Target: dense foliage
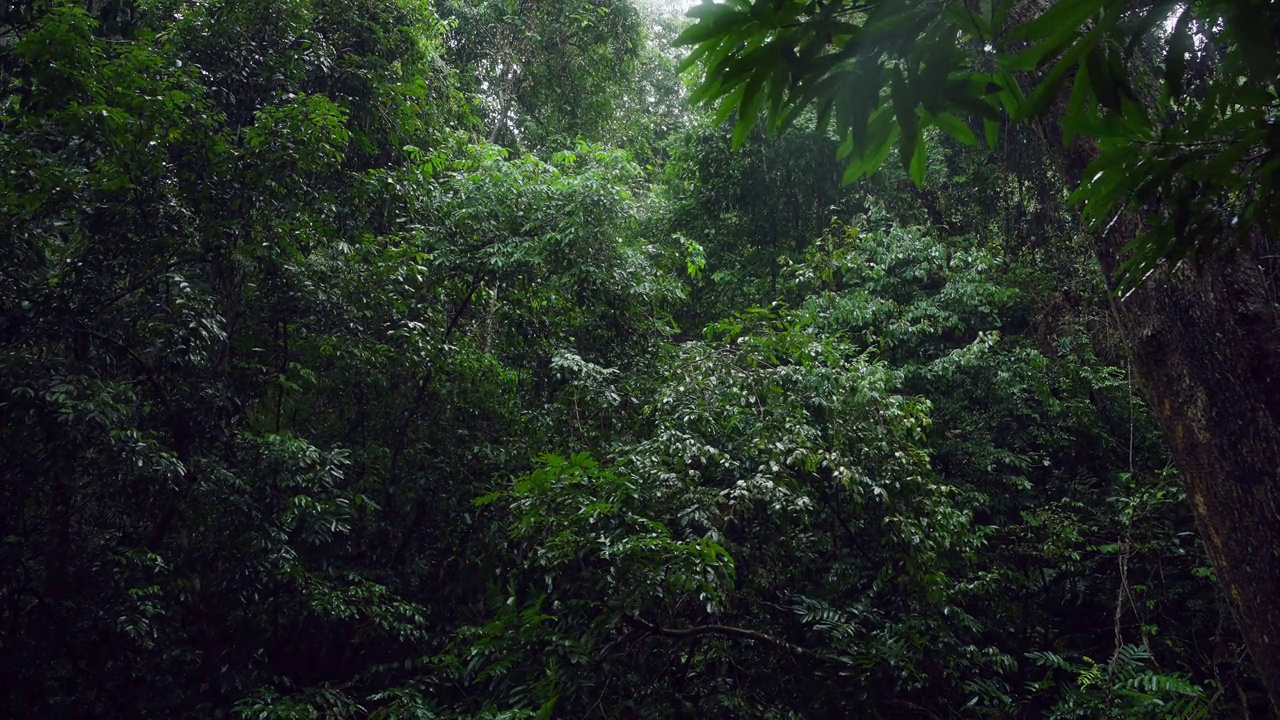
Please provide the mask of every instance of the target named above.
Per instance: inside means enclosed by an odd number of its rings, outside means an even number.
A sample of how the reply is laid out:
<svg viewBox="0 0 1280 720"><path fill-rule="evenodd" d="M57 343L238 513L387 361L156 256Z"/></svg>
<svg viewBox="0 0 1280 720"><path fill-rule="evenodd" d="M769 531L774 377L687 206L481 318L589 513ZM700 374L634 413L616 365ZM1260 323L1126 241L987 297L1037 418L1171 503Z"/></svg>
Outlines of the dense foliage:
<svg viewBox="0 0 1280 720"><path fill-rule="evenodd" d="M814 106L820 127L833 123L850 179L870 174L885 160L896 141L900 163L918 185L923 182L928 155L926 130L932 127L963 144L977 145L981 126L988 146L995 148L1005 114L1021 120L1049 115L1066 146L1082 135L1097 141L1100 152L1078 179L1085 217L1103 227L1127 204L1145 210L1151 229L1129 239L1130 254L1121 269L1128 284L1156 271L1279 231L1275 180L1280 164L1280 135L1276 134L1279 16L1274 4L1259 0L1150 1L1090 0L1050 3L1037 0L925 3L838 0L730 1L701 4L689 11L697 20L676 42L696 46L684 63L702 62L706 70L692 97L722 103L721 115L736 114L734 140L741 144L764 111L772 126L787 127Z"/></svg>
<svg viewBox="0 0 1280 720"><path fill-rule="evenodd" d="M1165 447L1132 381L1102 281L1093 271L1062 184L1006 128L1003 158L933 135L926 186L913 149L864 185L844 186L838 139L810 114L782 139L689 108L676 70L678 17L621 0L253 0L25 1L0 8L0 552L0 671L13 717L476 718L573 717L1229 717L1265 707Z"/></svg>

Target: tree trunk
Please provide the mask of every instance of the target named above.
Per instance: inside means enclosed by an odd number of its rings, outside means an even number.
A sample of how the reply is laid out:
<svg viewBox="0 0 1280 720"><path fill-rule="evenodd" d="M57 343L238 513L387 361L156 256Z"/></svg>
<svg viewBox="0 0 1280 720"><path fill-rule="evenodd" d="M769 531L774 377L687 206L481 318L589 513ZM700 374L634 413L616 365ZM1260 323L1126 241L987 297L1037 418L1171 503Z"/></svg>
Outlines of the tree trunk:
<svg viewBox="0 0 1280 720"><path fill-rule="evenodd" d="M1280 712L1280 319L1256 258L1246 249L1218 255L1197 268L1184 267L1173 273L1153 276L1135 291L1113 301L1141 390L1152 407L1184 482L1201 535L1275 712ZM1065 93L1041 125L1046 146L1070 185L1077 186L1088 164L1096 157L1096 147L1085 141L1064 149L1058 121L1066 107ZM1094 239L1098 258L1109 284L1123 258L1122 246L1143 231L1142 218L1127 211ZM1042 0L1021 0L1010 17L1021 21L1038 15L1049 4Z"/></svg>
<svg viewBox="0 0 1280 720"><path fill-rule="evenodd" d="M1245 252L1214 259L1201 268L1180 270L1170 278L1159 278L1115 303L1140 385L1153 410L1184 481L1203 540L1275 710L1280 709L1280 424L1280 327L1258 264ZM1098 238L1099 257L1109 277L1114 274L1120 242L1136 234L1131 218L1121 232L1119 222L1108 236Z"/></svg>

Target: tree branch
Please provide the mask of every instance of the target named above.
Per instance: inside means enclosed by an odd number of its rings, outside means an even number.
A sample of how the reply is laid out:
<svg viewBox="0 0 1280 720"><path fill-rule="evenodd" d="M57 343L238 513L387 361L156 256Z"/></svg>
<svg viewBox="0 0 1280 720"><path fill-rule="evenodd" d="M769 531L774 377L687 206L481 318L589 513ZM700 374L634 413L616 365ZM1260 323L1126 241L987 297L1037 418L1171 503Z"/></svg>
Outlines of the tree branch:
<svg viewBox="0 0 1280 720"><path fill-rule="evenodd" d="M652 634L666 637L688 639L708 635L717 635L763 643L797 656L823 663L845 665L846 661L792 643L782 639L753 630L718 624L712 624L682 628L666 628L634 616L627 615L627 620Z"/></svg>

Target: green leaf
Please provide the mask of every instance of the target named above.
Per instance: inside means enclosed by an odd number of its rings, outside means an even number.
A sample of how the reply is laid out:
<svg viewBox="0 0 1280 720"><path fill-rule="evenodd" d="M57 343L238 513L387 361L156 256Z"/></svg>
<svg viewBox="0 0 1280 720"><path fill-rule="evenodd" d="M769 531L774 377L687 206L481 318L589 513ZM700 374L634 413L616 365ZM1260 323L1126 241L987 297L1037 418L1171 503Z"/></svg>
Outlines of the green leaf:
<svg viewBox="0 0 1280 720"><path fill-rule="evenodd" d="M1121 99L1117 82L1112 76L1107 65L1102 47L1096 46L1088 53L1084 67L1091 81L1090 86L1100 105L1113 112L1119 112L1121 108Z"/></svg>
<svg viewBox="0 0 1280 720"><path fill-rule="evenodd" d="M1078 32L1087 20L1099 12L1103 5L1103 0L1069 0L1053 3L1046 11L1037 17L1010 30L1004 38L1006 42L1016 42L1028 40L1045 39L1056 42L1068 38Z"/></svg>
<svg viewBox="0 0 1280 720"><path fill-rule="evenodd" d="M942 113L929 118L933 123L949 136L961 144L968 146L977 146L978 138L972 129L964 122L950 113Z"/></svg>
<svg viewBox="0 0 1280 720"><path fill-rule="evenodd" d="M1004 30L1004 26L1015 0L992 0L989 27L998 35Z"/></svg>
<svg viewBox="0 0 1280 720"><path fill-rule="evenodd" d="M1098 25L1067 50L1050 71L1036 86L1017 110L1017 119L1023 120L1043 115L1065 82L1068 72L1076 66L1082 58L1094 48L1099 37L1101 37L1102 26ZM1098 78L1092 78L1096 84Z"/></svg>
<svg viewBox="0 0 1280 720"><path fill-rule="evenodd" d="M743 91L742 98L738 106L738 113L732 136L732 147L736 149L740 148L755 127L759 119L759 112L764 99L762 90L765 79L763 75L756 75L748 82Z"/></svg>
<svg viewBox="0 0 1280 720"><path fill-rule="evenodd" d="M909 171L911 178L917 187L923 187L927 163L927 158L926 143L921 139L915 143L910 162Z"/></svg>
<svg viewBox="0 0 1280 720"><path fill-rule="evenodd" d="M491 504L502 497L503 493L501 492L493 492L477 497L472 501L474 506L481 507Z"/></svg>
<svg viewBox="0 0 1280 720"><path fill-rule="evenodd" d="M919 121L916 109L916 100L911 88L900 72L895 72L891 77L891 101L898 124L902 131L903 153L902 161L904 169L908 169L915 145L919 138Z"/></svg>
<svg viewBox="0 0 1280 720"><path fill-rule="evenodd" d="M548 720L552 715L555 706L558 700L558 696L553 696L541 705L535 717L538 720Z"/></svg>
<svg viewBox="0 0 1280 720"><path fill-rule="evenodd" d="M950 4L946 10L947 16L959 27L977 38L984 39L991 37L991 28L987 21L963 4Z"/></svg>
<svg viewBox="0 0 1280 720"><path fill-rule="evenodd" d="M1089 74L1087 66L1079 68L1073 81L1071 95L1069 99L1067 111L1061 122L1064 145L1070 146L1078 134L1082 124L1082 120L1086 115L1087 102L1091 95Z"/></svg>
<svg viewBox="0 0 1280 720"><path fill-rule="evenodd" d="M854 142L851 134L847 134L837 149L836 155L838 160L843 160L848 157L854 148Z"/></svg>
<svg viewBox="0 0 1280 720"><path fill-rule="evenodd" d="M983 122L985 138L988 148L994 150L997 146L1000 134L1003 126L1001 122L984 118Z"/></svg>
<svg viewBox="0 0 1280 720"><path fill-rule="evenodd" d="M880 106L880 96L882 85L882 67L877 63L862 63L850 73L833 76L837 81L848 80L846 88L841 91L833 88L838 94L834 111L838 136L851 132L856 146L860 146L867 136L868 120Z"/></svg>
<svg viewBox="0 0 1280 720"><path fill-rule="evenodd" d="M900 129L894 121L890 108L886 106L879 110L870 123L866 141L860 146L860 150L847 168L842 178L842 183L846 185L860 178L873 174L885 161L900 133Z"/></svg>

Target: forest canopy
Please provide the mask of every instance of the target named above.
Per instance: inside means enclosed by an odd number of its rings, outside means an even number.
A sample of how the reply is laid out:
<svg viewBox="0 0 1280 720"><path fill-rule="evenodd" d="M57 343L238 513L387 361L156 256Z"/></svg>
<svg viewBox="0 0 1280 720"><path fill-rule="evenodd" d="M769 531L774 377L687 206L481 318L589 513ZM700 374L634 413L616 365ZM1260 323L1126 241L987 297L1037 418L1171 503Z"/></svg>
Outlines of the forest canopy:
<svg viewBox="0 0 1280 720"><path fill-rule="evenodd" d="M1274 257L1280 16L1271 2L735 0L694 5L624 0L19 0L0 7L0 670L13 717L247 718L1259 718L1280 698L1280 542L1280 367Z"/></svg>

